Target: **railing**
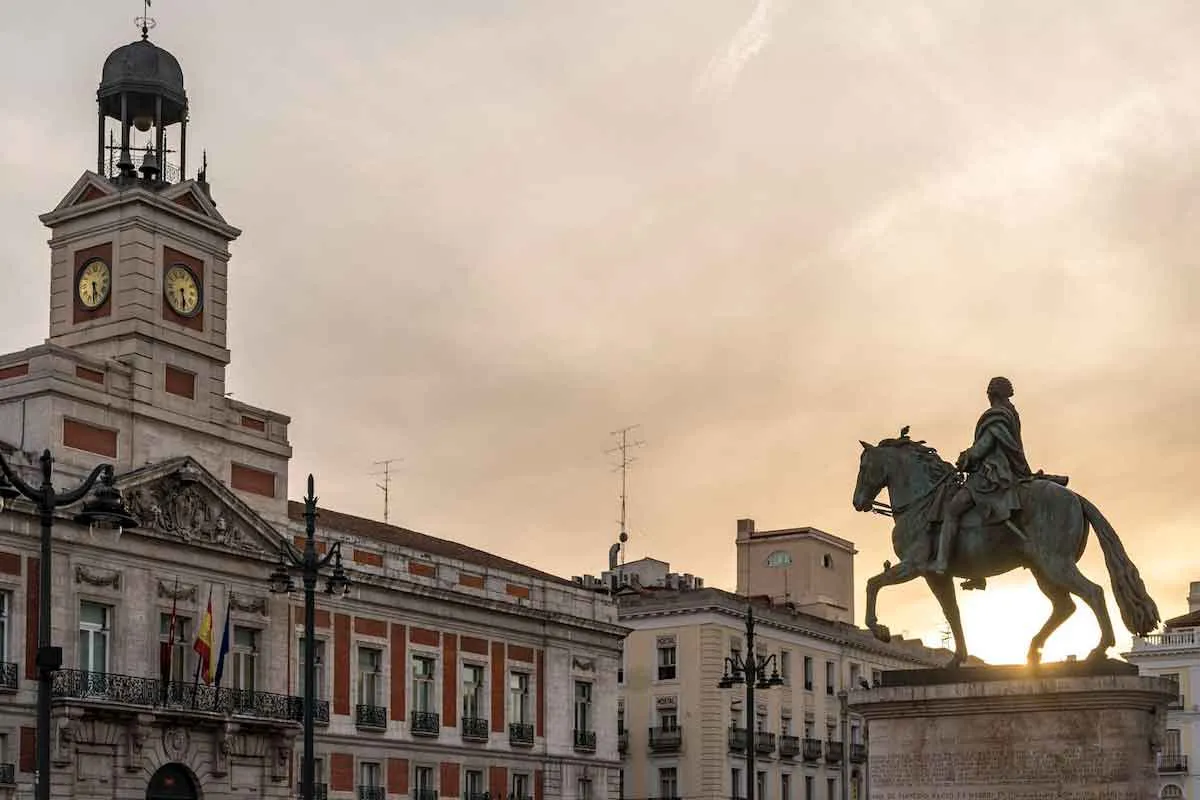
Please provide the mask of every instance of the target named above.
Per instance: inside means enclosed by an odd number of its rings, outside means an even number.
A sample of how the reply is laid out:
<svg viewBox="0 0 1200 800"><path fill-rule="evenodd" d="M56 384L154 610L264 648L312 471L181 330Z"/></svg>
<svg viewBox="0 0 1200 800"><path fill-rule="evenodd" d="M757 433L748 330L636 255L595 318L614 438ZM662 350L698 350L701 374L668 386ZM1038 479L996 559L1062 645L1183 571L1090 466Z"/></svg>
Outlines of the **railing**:
<svg viewBox="0 0 1200 800"><path fill-rule="evenodd" d="M596 748L596 732L587 730L574 730L574 749L578 751L594 752Z"/></svg>
<svg viewBox="0 0 1200 800"><path fill-rule="evenodd" d="M161 171L159 178L167 183L176 183L180 181L180 173L178 165L168 162L159 161ZM106 160L103 171L105 177L114 179L120 176L120 169L115 165L119 159L120 148L117 147ZM130 150L135 170L139 169L145 155L145 149L131 146Z"/></svg>
<svg viewBox="0 0 1200 800"><path fill-rule="evenodd" d="M387 728L387 707L368 704L357 704L355 712L355 719L356 727L362 729L373 729L382 730Z"/></svg>
<svg viewBox="0 0 1200 800"><path fill-rule="evenodd" d="M674 752L681 749L682 741L682 730L677 727L666 728L660 727L650 727L649 732L649 748L655 752Z"/></svg>
<svg viewBox="0 0 1200 800"><path fill-rule="evenodd" d="M822 754L822 740L811 738L804 738L802 745L803 746L802 755L803 759L807 761L814 761L820 759Z"/></svg>
<svg viewBox="0 0 1200 800"><path fill-rule="evenodd" d="M466 792L463 796L462 800L490 800L490 794L483 792Z"/></svg>
<svg viewBox="0 0 1200 800"><path fill-rule="evenodd" d="M843 742L828 740L826 744L825 760L830 763L837 763L841 761L844 755Z"/></svg>
<svg viewBox="0 0 1200 800"><path fill-rule="evenodd" d="M161 707L248 716L283 721L297 721L298 709L302 709L302 699L294 696L248 690L216 687L180 682L164 682L160 679L76 670L59 670L53 674L51 692L53 698L117 703L147 707Z"/></svg>
<svg viewBox="0 0 1200 800"><path fill-rule="evenodd" d="M1191 647L1200 644L1200 637L1196 628L1178 629L1155 634L1150 634L1140 637L1136 637L1132 640L1133 650L1156 648Z"/></svg>
<svg viewBox="0 0 1200 800"><path fill-rule="evenodd" d="M313 800L328 800L328 785L325 783L314 783ZM296 784L296 793L297 797L302 797L303 787L301 781Z"/></svg>
<svg viewBox="0 0 1200 800"><path fill-rule="evenodd" d="M788 735L781 735L779 738L779 755L782 757L793 757L800 752L800 741L799 737Z"/></svg>
<svg viewBox="0 0 1200 800"><path fill-rule="evenodd" d="M411 791L411 800L437 800L437 793L435 790L426 788L422 789L418 788Z"/></svg>
<svg viewBox="0 0 1200 800"><path fill-rule="evenodd" d="M413 735L430 736L438 736L440 733L440 717L436 712L418 711L413 710L410 716L410 729Z"/></svg>
<svg viewBox="0 0 1200 800"><path fill-rule="evenodd" d="M657 675L659 681L675 680L676 676L676 665L659 665L657 669Z"/></svg>
<svg viewBox="0 0 1200 800"><path fill-rule="evenodd" d="M769 755L774 752L776 744L776 738L774 733L762 731L757 731L754 735L756 753L763 755Z"/></svg>
<svg viewBox="0 0 1200 800"><path fill-rule="evenodd" d="M357 795L357 800L385 800L385 788L380 786L359 786L356 791Z"/></svg>
<svg viewBox="0 0 1200 800"><path fill-rule="evenodd" d="M7 786L11 786L15 785L15 765L10 763L0 764L0 785Z"/></svg>
<svg viewBox="0 0 1200 800"><path fill-rule="evenodd" d="M620 754L624 754L628 751L629 737L629 732L621 727L618 731L618 751Z"/></svg>
<svg viewBox="0 0 1200 800"><path fill-rule="evenodd" d="M470 717L463 717L461 720L461 735L464 740L479 741L486 741L489 737L489 722L487 719Z"/></svg>
<svg viewBox="0 0 1200 800"><path fill-rule="evenodd" d="M864 763L867 759L867 746L863 743L851 743L850 748L850 761L853 763Z"/></svg>
<svg viewBox="0 0 1200 800"><path fill-rule="evenodd" d="M1161 774L1185 774L1189 772L1188 756L1185 754L1173 753L1160 753L1158 757L1158 772Z"/></svg>
<svg viewBox="0 0 1200 800"><path fill-rule="evenodd" d="M321 725L329 725L329 712L330 706L328 700L314 700L314 723ZM299 697L294 697L294 710L293 721L303 723L303 698Z"/></svg>
<svg viewBox="0 0 1200 800"><path fill-rule="evenodd" d="M14 691L18 689L18 664L10 662L0 662L0 691Z"/></svg>
<svg viewBox="0 0 1200 800"><path fill-rule="evenodd" d="M745 728L731 727L728 731L728 746L731 751L738 752L745 752L747 745L747 732Z"/></svg>
<svg viewBox="0 0 1200 800"><path fill-rule="evenodd" d="M535 736L533 724L521 723L509 723L509 741L511 746L524 746L528 747L533 745Z"/></svg>

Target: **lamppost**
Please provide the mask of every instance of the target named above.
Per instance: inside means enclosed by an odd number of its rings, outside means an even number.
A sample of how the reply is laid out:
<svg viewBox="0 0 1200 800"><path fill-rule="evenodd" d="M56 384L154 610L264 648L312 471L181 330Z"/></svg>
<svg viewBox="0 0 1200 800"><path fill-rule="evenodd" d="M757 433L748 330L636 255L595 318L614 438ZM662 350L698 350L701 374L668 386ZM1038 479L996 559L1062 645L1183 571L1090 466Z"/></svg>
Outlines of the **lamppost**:
<svg viewBox="0 0 1200 800"><path fill-rule="evenodd" d="M6 502L22 496L33 502L40 518L40 550L38 604L38 645L35 660L38 677L36 740L36 800L50 800L50 729L52 676L62 665L62 647L51 646L51 589L52 533L55 510L79 503L99 481L94 495L74 518L76 522L91 527L132 529L138 523L128 512L117 489L112 464L101 464L77 488L64 492L57 491L52 484L53 458L48 448L40 457L41 484L35 487L23 480L0 454L0 511Z"/></svg>
<svg viewBox="0 0 1200 800"><path fill-rule="evenodd" d="M303 729L303 748L300 797L304 800L314 800L315 653L313 648L315 636L315 588L321 570L332 562L333 570L326 583L326 595L343 596L348 592L350 584L342 565L340 542L334 542L325 555L319 556L314 542L317 513L317 499L314 493L314 480L311 473L308 477L305 511L306 538L303 551L299 550L286 540L281 543L279 563L269 578L271 593L291 593L295 587L291 575L292 570L298 571L302 579L304 594L304 644L302 656L304 680L302 721Z"/></svg>
<svg viewBox="0 0 1200 800"><path fill-rule="evenodd" d="M775 654L759 657L755 652L755 623L752 605L748 603L746 615L746 649L745 656L726 657L724 673L717 686L723 689L744 683L747 732L746 757L747 772L746 785L746 800L755 800L755 794L757 778L755 766L757 726L755 703L755 690L782 685L783 680L778 671ZM735 798L737 786L731 788ZM772 675L767 676L768 667Z"/></svg>

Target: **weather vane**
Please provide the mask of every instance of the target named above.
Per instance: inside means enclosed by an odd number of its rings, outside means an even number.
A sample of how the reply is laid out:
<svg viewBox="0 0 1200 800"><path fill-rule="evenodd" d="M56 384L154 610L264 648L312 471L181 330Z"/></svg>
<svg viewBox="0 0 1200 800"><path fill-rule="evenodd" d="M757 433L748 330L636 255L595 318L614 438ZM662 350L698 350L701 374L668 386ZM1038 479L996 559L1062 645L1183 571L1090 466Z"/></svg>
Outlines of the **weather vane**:
<svg viewBox="0 0 1200 800"><path fill-rule="evenodd" d="M147 40L149 31L156 26L156 21L148 15L149 9L152 5L152 0L143 0L144 4L144 12L142 16L135 18L135 24L140 28L143 40Z"/></svg>

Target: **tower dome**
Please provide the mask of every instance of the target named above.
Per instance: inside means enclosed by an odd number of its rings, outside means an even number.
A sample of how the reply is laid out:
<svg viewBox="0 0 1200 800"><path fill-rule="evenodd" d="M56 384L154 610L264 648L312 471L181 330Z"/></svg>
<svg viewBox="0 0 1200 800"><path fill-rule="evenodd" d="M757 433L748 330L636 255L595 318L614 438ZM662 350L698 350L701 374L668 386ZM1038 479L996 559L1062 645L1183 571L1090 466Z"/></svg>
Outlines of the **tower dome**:
<svg viewBox="0 0 1200 800"><path fill-rule="evenodd" d="M97 96L103 114L118 120L122 119L121 96L126 95L126 113L129 119L155 116L157 101L162 100L161 124L166 125L181 123L186 115L187 103L183 73L178 60L169 52L146 39L142 39L115 49L105 60Z"/></svg>

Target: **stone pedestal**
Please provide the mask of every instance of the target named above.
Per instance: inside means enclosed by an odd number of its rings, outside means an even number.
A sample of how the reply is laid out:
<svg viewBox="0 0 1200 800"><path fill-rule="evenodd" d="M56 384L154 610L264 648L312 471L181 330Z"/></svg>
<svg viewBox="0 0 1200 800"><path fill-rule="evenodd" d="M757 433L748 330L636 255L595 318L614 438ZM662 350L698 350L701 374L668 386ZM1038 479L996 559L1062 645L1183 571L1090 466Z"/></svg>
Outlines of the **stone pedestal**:
<svg viewBox="0 0 1200 800"><path fill-rule="evenodd" d="M1034 672L1022 666L886 672L879 688L850 692L849 707L867 720L868 738L869 800L1153 800L1159 796L1154 757L1164 738L1167 702L1178 694L1175 685L1161 678L1138 677L1136 667L1111 660L1100 664L1069 663L1044 665Z"/></svg>

